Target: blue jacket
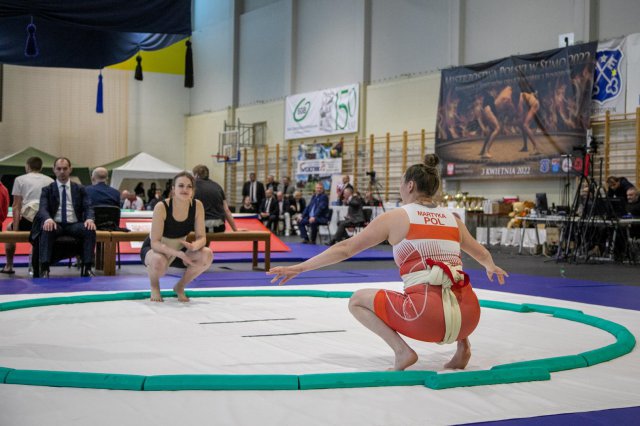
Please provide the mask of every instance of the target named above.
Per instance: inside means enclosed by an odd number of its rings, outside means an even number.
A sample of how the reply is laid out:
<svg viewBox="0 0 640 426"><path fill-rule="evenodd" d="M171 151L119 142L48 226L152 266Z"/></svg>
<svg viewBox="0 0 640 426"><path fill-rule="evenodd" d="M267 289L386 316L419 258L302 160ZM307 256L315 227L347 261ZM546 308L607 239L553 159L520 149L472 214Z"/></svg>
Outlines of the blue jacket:
<svg viewBox="0 0 640 426"><path fill-rule="evenodd" d="M118 190L107 185L103 181L91 186L86 186L85 189L90 198L92 206L105 205L120 207L120 194Z"/></svg>
<svg viewBox="0 0 640 426"><path fill-rule="evenodd" d="M329 207L329 202L328 198L326 194L319 194L321 195L314 194L302 214L304 219L312 216L310 214L315 204L315 212L314 216L316 219L325 220L328 213Z"/></svg>

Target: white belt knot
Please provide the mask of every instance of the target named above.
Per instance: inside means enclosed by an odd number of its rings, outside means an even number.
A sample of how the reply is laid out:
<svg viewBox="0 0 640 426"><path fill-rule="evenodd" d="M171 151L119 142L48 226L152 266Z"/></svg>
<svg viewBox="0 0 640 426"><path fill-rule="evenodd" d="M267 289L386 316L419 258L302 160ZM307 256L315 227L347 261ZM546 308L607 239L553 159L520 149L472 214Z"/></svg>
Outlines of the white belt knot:
<svg viewBox="0 0 640 426"><path fill-rule="evenodd" d="M456 341L460 331L461 325L461 314L459 305L456 297L451 288L454 285L465 279L465 275L462 271L460 266L455 266L445 263L438 262L448 269L448 271L438 264L433 264L430 268L406 274L402 276L405 290L413 285L424 284L442 286L442 296L443 310L445 322L445 334L443 339L439 344L452 343ZM453 282L447 273L449 270L455 282Z"/></svg>

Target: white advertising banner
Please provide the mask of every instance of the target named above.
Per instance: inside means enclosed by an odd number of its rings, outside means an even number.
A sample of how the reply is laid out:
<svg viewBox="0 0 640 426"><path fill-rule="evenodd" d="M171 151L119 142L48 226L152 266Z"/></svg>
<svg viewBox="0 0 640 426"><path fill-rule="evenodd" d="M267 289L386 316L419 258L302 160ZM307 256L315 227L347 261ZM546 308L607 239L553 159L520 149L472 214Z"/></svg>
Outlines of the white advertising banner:
<svg viewBox="0 0 640 426"><path fill-rule="evenodd" d="M297 166L296 175L310 175L329 176L333 174L340 174L342 171L342 158L335 158L331 159L300 160L299 159Z"/></svg>
<svg viewBox="0 0 640 426"><path fill-rule="evenodd" d="M626 112L630 113L634 113L639 106L640 108L640 33L628 35L626 41L627 63L627 74L632 77L627 80Z"/></svg>
<svg viewBox="0 0 640 426"><path fill-rule="evenodd" d="M622 37L598 43L596 62L594 73L594 83L592 97L592 115L596 116L605 114L607 110L612 114L620 114L625 113L625 100L627 77L627 65L626 38Z"/></svg>
<svg viewBox="0 0 640 426"><path fill-rule="evenodd" d="M288 96L285 102L285 140L350 133L358 132L359 104L359 87L357 83L347 86Z"/></svg>

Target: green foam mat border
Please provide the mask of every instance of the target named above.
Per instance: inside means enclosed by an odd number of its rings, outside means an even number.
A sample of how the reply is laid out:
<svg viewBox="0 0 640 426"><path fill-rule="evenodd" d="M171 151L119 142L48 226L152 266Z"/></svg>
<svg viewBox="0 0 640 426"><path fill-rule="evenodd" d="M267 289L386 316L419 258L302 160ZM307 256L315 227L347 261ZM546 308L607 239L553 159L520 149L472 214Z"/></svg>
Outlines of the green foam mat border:
<svg viewBox="0 0 640 426"><path fill-rule="evenodd" d="M149 391L170 390L295 390L387 386L406 386L423 385L432 389L445 389L453 387L486 385L550 379L551 372L587 367L623 356L632 351L636 344L636 338L623 326L611 321L585 314L578 310L529 303L519 304L489 300L480 300L480 307L523 313L540 313L598 328L615 336L616 342L610 345L573 355L523 361L499 365L487 370L441 373L413 370L406 371L335 373L288 375L163 375L150 376L62 371L32 370L22 370L0 367L0 383L85 388ZM67 304L147 299L151 295L148 291L127 292L66 296L20 300L0 303L0 312L20 309ZM185 293L190 297L301 297L348 298L354 293L348 291L298 290L190 290ZM176 297L174 291L161 291L162 297Z"/></svg>

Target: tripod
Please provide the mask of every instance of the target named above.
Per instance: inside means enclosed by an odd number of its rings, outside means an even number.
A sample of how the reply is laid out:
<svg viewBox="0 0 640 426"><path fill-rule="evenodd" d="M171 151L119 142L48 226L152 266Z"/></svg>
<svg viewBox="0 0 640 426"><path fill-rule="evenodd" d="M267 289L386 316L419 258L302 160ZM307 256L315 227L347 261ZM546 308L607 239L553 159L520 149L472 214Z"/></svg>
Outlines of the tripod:
<svg viewBox="0 0 640 426"><path fill-rule="evenodd" d="M382 208L383 212L387 212L386 211L383 200L380 193L380 190L382 186L381 184L377 182L375 176L371 176L369 186L370 184L370 188L375 188L375 194L377 195L379 202L380 200L380 205Z"/></svg>
<svg viewBox="0 0 640 426"><path fill-rule="evenodd" d="M564 243L564 258L568 261L576 262L580 258L587 262L594 257L603 260L615 260L616 248L620 226L615 210L606 196L606 192L602 185L602 175L603 159L600 159L598 180L594 179L592 170L582 175L576 193L572 207L568 229ZM571 253L571 242L574 242L574 249ZM631 258L631 254L627 253L627 257ZM601 250L600 244L605 245ZM612 228L614 232L609 232Z"/></svg>

